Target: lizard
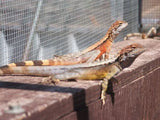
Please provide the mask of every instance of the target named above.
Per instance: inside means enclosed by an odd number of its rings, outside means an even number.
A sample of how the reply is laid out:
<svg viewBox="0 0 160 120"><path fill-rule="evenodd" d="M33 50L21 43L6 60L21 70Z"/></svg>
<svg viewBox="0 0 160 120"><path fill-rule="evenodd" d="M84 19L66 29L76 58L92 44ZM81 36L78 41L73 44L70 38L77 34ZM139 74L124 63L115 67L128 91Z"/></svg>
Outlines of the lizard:
<svg viewBox="0 0 160 120"><path fill-rule="evenodd" d="M124 21L120 20L117 21L111 25L111 26L108 30L106 34L102 39L86 49L81 52L81 53L85 53L90 51L93 50L100 50L100 54L96 57L96 59L101 58L99 57L105 53L108 53L106 54L104 55L106 55L105 58L108 58L109 56L108 54L109 54L113 41L117 36L121 30L122 31L128 24L128 23Z"/></svg>
<svg viewBox="0 0 160 120"><path fill-rule="evenodd" d="M28 61L13 63L7 64L9 65L2 66L7 68L7 67L24 66L47 66L64 65L68 65L82 63L89 62L87 63L92 62L99 59L102 55L102 54L107 53L106 58L108 58L108 55L110 51L111 46L113 41L122 29L124 29L128 24L127 22L120 20L117 21L111 25L111 26L108 30L105 36L99 41L87 48L81 52L72 54L68 54L60 56L54 56L54 58L52 59L40 60Z"/></svg>
<svg viewBox="0 0 160 120"><path fill-rule="evenodd" d="M124 38L124 40L128 40L131 36L132 37L136 36L142 38L140 39L153 38L157 36L160 36L160 27L156 29L157 28L153 27L152 28L151 27L147 33L133 33L127 34Z"/></svg>
<svg viewBox="0 0 160 120"><path fill-rule="evenodd" d="M107 89L108 84L108 80L110 80L113 76L117 74L121 71L123 70L123 68L130 66L135 59L137 57L144 51L144 47L142 45L138 44L132 44L128 46L127 46L120 51L117 57L116 57L112 60L103 61L99 62L89 63L85 63L73 65L63 66L26 66L12 67L12 69L8 69L8 71L5 67L0 68L0 75L16 75L18 74L23 75L27 75L46 76L51 76L49 81L53 81L53 82L61 80L74 79L93 80L99 80L103 79L102 84L102 88L101 95L102 103L105 104L105 97Z"/></svg>

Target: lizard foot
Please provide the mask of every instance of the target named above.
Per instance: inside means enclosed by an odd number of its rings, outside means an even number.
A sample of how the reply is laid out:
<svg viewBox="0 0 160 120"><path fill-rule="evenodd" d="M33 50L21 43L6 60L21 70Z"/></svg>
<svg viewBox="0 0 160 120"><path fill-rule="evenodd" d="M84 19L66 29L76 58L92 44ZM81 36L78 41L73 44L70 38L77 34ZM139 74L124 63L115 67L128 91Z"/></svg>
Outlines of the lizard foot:
<svg viewBox="0 0 160 120"><path fill-rule="evenodd" d="M101 98L103 106L105 103L105 97L106 99L105 95L101 94Z"/></svg>
<svg viewBox="0 0 160 120"><path fill-rule="evenodd" d="M54 76L50 76L46 78L43 78L41 82L40 83L40 84L47 85L54 84L55 86L58 82L59 83L60 80L53 77Z"/></svg>
<svg viewBox="0 0 160 120"><path fill-rule="evenodd" d="M104 78L102 82L102 86L101 99L104 106L105 102L105 97L106 99L105 95L106 97L106 93L108 86L108 79L106 78Z"/></svg>

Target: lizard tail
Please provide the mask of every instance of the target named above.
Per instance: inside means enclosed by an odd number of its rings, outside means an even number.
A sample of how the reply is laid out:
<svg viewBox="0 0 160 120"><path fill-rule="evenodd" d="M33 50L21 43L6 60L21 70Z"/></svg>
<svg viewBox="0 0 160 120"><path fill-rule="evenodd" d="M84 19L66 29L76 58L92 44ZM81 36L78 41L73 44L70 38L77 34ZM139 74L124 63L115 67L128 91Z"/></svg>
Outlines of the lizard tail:
<svg viewBox="0 0 160 120"><path fill-rule="evenodd" d="M0 67L0 76L8 74L13 74L13 71L9 68L11 67L8 67L7 65L5 66Z"/></svg>
<svg viewBox="0 0 160 120"><path fill-rule="evenodd" d="M39 69L33 70L37 72L33 73L35 72L32 72L32 70L27 70L29 69L29 65L28 67L26 66L22 66L16 67L18 66L13 67L3 66L4 67L0 67L0 76L7 75L32 75L45 76L45 73L44 75L42 71L41 74L38 74ZM31 65L30 67L32 67Z"/></svg>
<svg viewBox="0 0 160 120"><path fill-rule="evenodd" d="M22 62L12 63L11 63L7 65L0 67L1 70L1 68L5 68L5 69L9 67L13 67L26 66L50 66L55 65L53 66L58 65L66 65L79 63L81 59L77 59L71 58L73 59L70 58L66 59L68 58L64 59L58 58L59 59L55 59L41 60L27 61ZM88 58L83 58L86 59Z"/></svg>
<svg viewBox="0 0 160 120"><path fill-rule="evenodd" d="M2 70L0 68L0 76L3 75L4 75Z"/></svg>
<svg viewBox="0 0 160 120"><path fill-rule="evenodd" d="M124 40L127 40L132 37L141 37L142 39L146 39L146 37L147 37L145 33L129 33L131 34L127 34L124 38Z"/></svg>
<svg viewBox="0 0 160 120"><path fill-rule="evenodd" d="M23 66L43 66L56 65L61 64L61 61L57 61L50 59L52 60L42 60L28 61L21 62L15 63L11 63L7 65L3 66L0 67L0 76L5 75L11 75L16 73L16 74L20 72L21 71L23 70L14 70L13 68L17 67L18 68L22 67Z"/></svg>
<svg viewBox="0 0 160 120"><path fill-rule="evenodd" d="M51 59L49 60L40 60L28 61L13 63L11 63L6 66L10 67L23 66L44 66L51 65L55 65L59 63L59 61L55 61L53 58L53 60Z"/></svg>
<svg viewBox="0 0 160 120"><path fill-rule="evenodd" d="M4 67L0 67L0 76L5 75L32 75L36 76L34 75L39 76L49 76L48 73L49 70L46 70L47 66L45 69L45 67L37 66L22 66L16 67L18 66L13 67L3 66Z"/></svg>

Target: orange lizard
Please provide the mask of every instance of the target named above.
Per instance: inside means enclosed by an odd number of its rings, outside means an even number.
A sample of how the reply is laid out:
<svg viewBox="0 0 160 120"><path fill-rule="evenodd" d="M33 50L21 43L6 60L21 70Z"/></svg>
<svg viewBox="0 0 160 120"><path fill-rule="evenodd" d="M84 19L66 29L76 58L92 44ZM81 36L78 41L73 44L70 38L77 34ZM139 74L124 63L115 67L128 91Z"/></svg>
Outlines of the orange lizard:
<svg viewBox="0 0 160 120"><path fill-rule="evenodd" d="M128 24L128 23L124 21L119 20L117 21L111 25L111 26L108 30L106 34L101 40L79 53L63 55L61 56L56 56L52 59L44 60L26 61L22 62L14 63L9 64L5 66L2 66L3 68L6 67L23 66L44 66L61 65L68 65L81 63L88 62L92 62L98 59L103 55L101 54L107 53L106 56L107 59L110 51L111 46L113 41L122 29L124 29ZM1 70L1 66L0 68Z"/></svg>

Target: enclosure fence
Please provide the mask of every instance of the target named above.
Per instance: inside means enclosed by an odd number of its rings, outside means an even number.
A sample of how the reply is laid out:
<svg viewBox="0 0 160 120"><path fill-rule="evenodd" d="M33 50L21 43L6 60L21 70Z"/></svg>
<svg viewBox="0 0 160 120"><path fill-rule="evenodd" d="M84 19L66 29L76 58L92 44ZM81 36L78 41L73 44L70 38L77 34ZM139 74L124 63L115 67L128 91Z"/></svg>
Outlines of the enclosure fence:
<svg viewBox="0 0 160 120"><path fill-rule="evenodd" d="M138 32L140 25L141 8L139 0L75 0L2 0L0 3L0 65L4 65L13 62L17 62L25 60L29 60L44 59L53 58L53 55L59 55L81 51L96 42L100 40L106 33L111 24L117 20L124 20L129 23L128 27L121 33L115 41L119 41L123 40L123 37L128 33ZM143 13L142 25L147 19L151 19L146 17L147 11L145 14ZM154 8L158 10L158 7ZM143 11L146 11L144 7ZM142 0L145 1L149 0Z"/></svg>
<svg viewBox="0 0 160 120"><path fill-rule="evenodd" d="M156 27L156 28L160 27L160 1L158 0L143 0L142 5L142 23L143 31L145 31L152 27Z"/></svg>

